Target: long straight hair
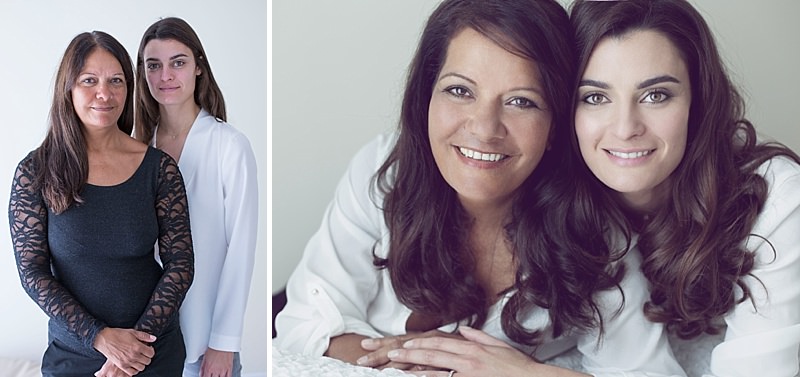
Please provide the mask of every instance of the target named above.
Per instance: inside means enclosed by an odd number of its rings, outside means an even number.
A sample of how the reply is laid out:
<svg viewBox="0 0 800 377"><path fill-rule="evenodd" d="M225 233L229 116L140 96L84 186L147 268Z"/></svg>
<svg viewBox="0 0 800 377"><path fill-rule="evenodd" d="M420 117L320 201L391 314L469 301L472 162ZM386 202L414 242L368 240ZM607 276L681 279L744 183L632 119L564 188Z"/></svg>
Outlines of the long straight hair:
<svg viewBox="0 0 800 377"><path fill-rule="evenodd" d="M121 65L126 80L126 97L123 110L117 124L118 128L129 135L133 127L133 93L134 81L131 59L124 47L113 37L101 31L79 33L69 44L62 58L56 77L52 102L50 110L48 131L44 140L33 156L34 164L37 168L33 187L41 191L46 204L56 214L63 212L73 204L82 202L81 191L88 178L88 159L82 123L74 108L72 91L89 55L98 49L102 49L113 55Z"/></svg>
<svg viewBox="0 0 800 377"><path fill-rule="evenodd" d="M556 217L548 215L553 203L559 203L562 189L552 177L561 164L570 113L571 86L575 72L575 59L572 36L566 11L554 0L445 0L429 17L409 69L400 117L398 142L374 178L383 195L384 218L390 233L389 253L385 259L376 257L375 266L388 269L395 294L403 304L441 324L465 320L475 326L481 326L486 321L489 304L486 293L474 276L476 266L468 242L469 221L454 189L447 184L434 161L428 136L428 109L435 81L445 60L449 43L458 32L471 27L511 53L529 59L538 66L545 94L546 108L552 112L551 141L552 149L545 153L538 166L519 188L505 236L512 249L516 266L515 284L508 289L515 291L502 310L502 324L505 334L518 343L533 345L541 343L542 332L524 327L523 322L535 305L549 310L555 337L569 328L587 328L598 324L598 309L592 296L595 291L613 286L619 277L607 274L608 255L588 257L565 250L559 237L565 234L564 228L548 223ZM548 227L558 230L548 234Z"/></svg>
<svg viewBox="0 0 800 377"><path fill-rule="evenodd" d="M583 74L595 45L605 38L620 38L640 30L653 30L668 38L680 52L689 72L692 98L688 122L688 135L685 155L669 181L671 197L647 224L635 230L640 233L638 247L644 257L642 270L650 282L651 296L644 309L649 320L666 323L667 328L684 338L691 338L703 333L719 332L719 318L750 297L750 291L743 279L751 272L754 265L754 255L744 247L768 194L767 182L756 171L762 164L777 156L786 156L796 161L800 160L794 152L779 143L758 143L754 127L744 116L744 101L729 78L716 46L712 32L700 14L686 0L638 0L603 2L578 0L573 6L571 14L578 48L578 73ZM575 200L594 208L597 213L629 231L633 225L626 220L625 210L614 193L593 176L581 159L575 169L586 176L581 195ZM580 155L574 128L571 146L573 156ZM743 294L736 295L737 285Z"/></svg>
<svg viewBox="0 0 800 377"><path fill-rule="evenodd" d="M154 39L163 40L174 40L186 46L191 50L195 64L200 68L200 75L196 77L194 96L195 103L219 120L226 121L226 111L224 99L221 91L214 78L208 58L198 36L188 23L182 19L175 17L168 17L160 20L151 25L145 32L140 43L137 56L136 71L138 85L136 93L136 126L134 130L134 137L147 144L151 142L155 128L160 120L159 103L152 97L146 75L146 65L143 54L146 45Z"/></svg>

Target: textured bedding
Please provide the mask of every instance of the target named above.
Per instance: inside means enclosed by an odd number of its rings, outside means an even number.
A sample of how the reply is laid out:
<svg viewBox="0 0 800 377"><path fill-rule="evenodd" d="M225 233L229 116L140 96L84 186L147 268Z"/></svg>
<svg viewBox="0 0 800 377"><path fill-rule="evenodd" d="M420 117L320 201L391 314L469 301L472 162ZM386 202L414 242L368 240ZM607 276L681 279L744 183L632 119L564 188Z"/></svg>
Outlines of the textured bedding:
<svg viewBox="0 0 800 377"><path fill-rule="evenodd" d="M337 360L325 357L310 357L286 352L272 347L272 371L271 376L278 377L405 377L409 376L398 370L387 370L381 371L374 369L354 366ZM670 339L675 356L684 368L689 377L700 377L708 371L710 353L714 346L721 342L722 336L708 336L692 342L682 341L678 339ZM550 364L580 370L580 354L574 349L546 362Z"/></svg>

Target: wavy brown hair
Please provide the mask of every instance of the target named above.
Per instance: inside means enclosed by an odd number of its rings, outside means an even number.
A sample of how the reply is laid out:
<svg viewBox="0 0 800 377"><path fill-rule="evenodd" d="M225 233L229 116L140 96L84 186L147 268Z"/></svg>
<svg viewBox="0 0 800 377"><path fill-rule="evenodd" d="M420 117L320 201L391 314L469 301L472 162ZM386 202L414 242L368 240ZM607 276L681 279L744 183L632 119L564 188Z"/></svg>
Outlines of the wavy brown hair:
<svg viewBox="0 0 800 377"><path fill-rule="evenodd" d="M565 10L554 0L445 0L429 17L409 69L400 117L398 141L374 178L383 195L384 217L391 235L387 259L376 258L375 265L388 269L393 287L399 300L414 311L436 319L441 324L465 320L475 327L485 323L490 300L474 274L476 262L468 244L469 221L454 189L447 184L434 161L428 136L428 109L436 79L445 60L449 42L463 28L472 28L511 53L531 60L538 66L545 94L546 108L552 111L551 150L545 153L538 166L519 188L505 236L512 250L517 268L514 285L507 290L515 292L502 310L502 327L509 338L519 343L534 345L541 343L541 331L523 327L523 322L535 305L547 309L553 324L553 335L557 336L569 329L586 329L603 323L592 293L616 285L621 275L609 273L610 257L606 250L574 253L565 246L569 238L556 213L556 205L565 199L564 180L552 180L556 169L561 168L570 116L571 85L575 74L575 58L569 20Z"/></svg>
<svg viewBox="0 0 800 377"><path fill-rule="evenodd" d="M146 64L143 60L143 53L147 43L154 39L163 40L174 40L181 43L189 48L193 54L193 58L201 73L196 78L194 97L195 103L219 120L226 121L226 110L223 95L214 77L206 54L198 36L188 23L182 19L175 17L168 17L160 20L151 25L145 32L140 43L137 56L136 71L138 85L136 95L136 125L133 136L148 145L152 139L154 131L160 120L159 104L151 95L146 76Z"/></svg>
<svg viewBox="0 0 800 377"><path fill-rule="evenodd" d="M642 269L650 284L651 296L643 311L651 321L664 323L681 338L691 338L704 333L717 333L720 329L719 320L735 306L751 297L750 290L743 280L754 268L754 254L744 247L768 194L767 182L756 172L760 166L774 157L785 156L799 162L800 158L791 150L779 143L758 143L755 128L744 116L745 103L727 74L710 29L700 14L686 0L637 0L604 2L580 0L573 4L571 14L578 50L578 73L584 72L594 47L605 38L620 38L638 30L653 30L668 38L681 53L689 73L692 99L688 122L688 135L685 155L669 180L670 198L646 225L637 226L627 220L625 211L610 190L588 173L578 200L609 219L627 234L632 230L640 233L638 247L644 258ZM573 128L572 143L573 155L580 155ZM586 175L589 169L580 161L576 170ZM737 286L743 292L736 296Z"/></svg>
<svg viewBox="0 0 800 377"><path fill-rule="evenodd" d="M75 85L89 55L97 49L103 49L113 55L121 65L126 83L126 97L123 110L117 122L118 128L129 135L133 127L133 94L134 80L131 59L124 47L113 37L103 31L93 31L79 34L73 38L65 51L57 71L49 117L48 131L44 140L33 156L34 164L37 168L33 183L35 190L41 190L45 202L54 213L58 214L66 210L74 203L81 203L82 199L80 194L88 178L88 156L82 122L75 111L72 96L72 90Z"/></svg>

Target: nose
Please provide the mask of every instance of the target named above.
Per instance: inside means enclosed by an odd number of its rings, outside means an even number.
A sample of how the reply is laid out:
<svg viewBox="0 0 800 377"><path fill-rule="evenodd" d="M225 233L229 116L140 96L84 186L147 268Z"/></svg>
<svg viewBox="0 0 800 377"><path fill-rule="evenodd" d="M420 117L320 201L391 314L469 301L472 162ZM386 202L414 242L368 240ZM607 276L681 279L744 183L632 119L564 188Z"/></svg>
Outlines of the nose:
<svg viewBox="0 0 800 377"><path fill-rule="evenodd" d="M172 73L168 66L167 68L166 66L161 69L161 81L168 81L172 79Z"/></svg>
<svg viewBox="0 0 800 377"><path fill-rule="evenodd" d="M96 98L101 100L106 101L110 99L112 95L112 92L110 88L108 83L101 82L97 87Z"/></svg>
<svg viewBox="0 0 800 377"><path fill-rule="evenodd" d="M468 119L466 126L467 131L481 141L487 142L505 137L508 132L502 119L502 104L496 103L489 101L482 103L478 100L475 105L473 115Z"/></svg>
<svg viewBox="0 0 800 377"><path fill-rule="evenodd" d="M622 140L628 140L643 135L646 129L645 123L638 107L632 104L633 105L621 106L616 115L616 119L614 121L613 131L616 136Z"/></svg>

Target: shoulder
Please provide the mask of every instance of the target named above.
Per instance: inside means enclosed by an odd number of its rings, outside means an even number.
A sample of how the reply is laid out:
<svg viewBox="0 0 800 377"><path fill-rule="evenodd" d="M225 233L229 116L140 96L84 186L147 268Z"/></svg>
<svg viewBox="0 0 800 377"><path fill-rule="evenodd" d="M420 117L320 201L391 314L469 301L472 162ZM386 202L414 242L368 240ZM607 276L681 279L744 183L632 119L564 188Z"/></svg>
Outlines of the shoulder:
<svg viewBox="0 0 800 377"><path fill-rule="evenodd" d="M351 165L367 165L372 166L371 170L376 170L386 160L397 142L398 132L388 132L379 135L360 148L352 160Z"/></svg>
<svg viewBox="0 0 800 377"><path fill-rule="evenodd" d="M14 176L14 185L20 187L25 187L31 185L34 181L37 174L37 169L36 156L37 150L29 152L18 164Z"/></svg>
<svg viewBox="0 0 800 377"><path fill-rule="evenodd" d="M759 248L767 250L767 258L771 259L775 257L772 252L774 247L781 250L788 248L795 249L797 245L783 245L787 243L793 244L799 241L797 229L800 229L800 191L800 166L791 159L784 157L777 157L771 159L760 166L757 173L766 179L768 186L768 194L751 233L758 237L751 237L748 243L749 248L753 250ZM768 239L767 248L762 248ZM779 257L784 253L779 252Z"/></svg>
<svg viewBox="0 0 800 377"><path fill-rule="evenodd" d="M800 166L790 158L783 156L778 156L767 161L758 168L757 173L763 177L767 182L770 188L770 196L774 195L776 192L800 188ZM796 194L798 191L794 191ZM794 195L799 197L800 195Z"/></svg>
<svg viewBox="0 0 800 377"><path fill-rule="evenodd" d="M232 149L237 150L252 150L249 140L243 132L224 120L214 117L205 110L201 110L197 120L196 126L199 126L201 134L206 134L207 136L218 140L223 148L228 150Z"/></svg>
<svg viewBox="0 0 800 377"><path fill-rule="evenodd" d="M23 170L32 172L36 170L36 164L35 162L38 149L31 151L23 158L19 162L17 166L17 171Z"/></svg>

